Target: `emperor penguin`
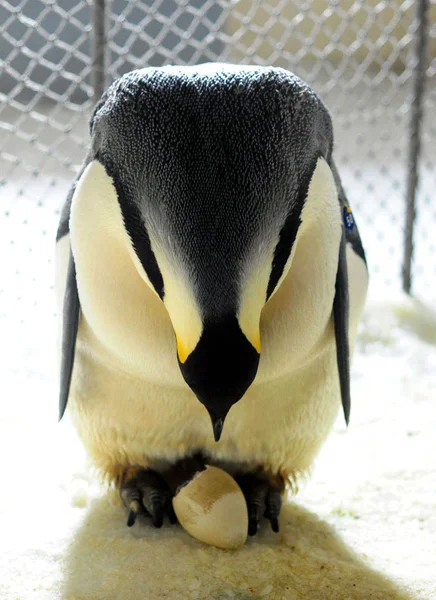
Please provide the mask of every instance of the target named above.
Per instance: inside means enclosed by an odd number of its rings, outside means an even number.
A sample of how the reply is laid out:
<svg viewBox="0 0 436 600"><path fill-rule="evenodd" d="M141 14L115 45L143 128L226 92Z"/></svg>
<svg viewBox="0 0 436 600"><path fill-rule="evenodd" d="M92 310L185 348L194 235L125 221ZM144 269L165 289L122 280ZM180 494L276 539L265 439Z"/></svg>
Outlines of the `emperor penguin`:
<svg viewBox="0 0 436 600"><path fill-rule="evenodd" d="M175 486L203 463L226 470L240 485L247 502L250 535L255 533L264 514L277 532L281 498L286 485L308 471L342 407L348 424L350 409L350 360L367 291L368 273L358 229L333 159L333 135L330 114L313 90L295 75L281 68L214 64L189 67L146 68L130 72L112 84L96 106L90 124L91 146L63 207L57 237L56 284L60 313L60 417L66 408L95 467L118 488L129 511L128 524L132 526L138 513L148 514L158 528L166 515L174 522L170 501Z"/></svg>

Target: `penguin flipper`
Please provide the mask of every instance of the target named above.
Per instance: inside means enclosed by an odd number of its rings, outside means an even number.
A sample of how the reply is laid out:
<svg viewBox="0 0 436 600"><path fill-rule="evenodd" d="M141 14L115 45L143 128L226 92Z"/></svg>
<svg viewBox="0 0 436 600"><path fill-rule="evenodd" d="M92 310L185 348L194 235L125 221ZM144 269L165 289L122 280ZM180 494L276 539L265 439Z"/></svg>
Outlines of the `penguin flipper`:
<svg viewBox="0 0 436 600"><path fill-rule="evenodd" d="M70 248L70 253L68 267L64 299L62 333L61 356L60 391L59 398L59 420L61 420L67 405L74 363L75 349L79 320L80 306L76 277L76 272L74 260Z"/></svg>
<svg viewBox="0 0 436 600"><path fill-rule="evenodd" d="M62 330L60 386L59 399L59 420L61 420L65 411L67 405L71 381L74 362L76 338L78 329L80 310L80 302L78 292L74 259L70 247L65 288L62 313L63 311ZM60 220L57 232L56 241L59 242L62 238L70 233L69 225L72 201L76 187L80 179L92 157L90 151L85 158L77 175L69 191L61 212Z"/></svg>
<svg viewBox="0 0 436 600"><path fill-rule="evenodd" d="M348 328L349 318L349 302L348 275L346 255L346 237L343 229L340 245L338 267L335 286L335 295L333 305L333 311L335 334L337 362L341 393L342 404L346 423L348 426L349 420L351 403L350 384L350 358Z"/></svg>
<svg viewBox="0 0 436 600"><path fill-rule="evenodd" d="M347 215L350 211L349 204L337 169L332 157L329 162L337 189L340 211L344 216L339 254L338 268L335 287L335 297L333 305L333 311L337 352L337 361L340 384L342 403L346 425L349 421L351 403L350 382L350 360L349 337L348 331L349 327L349 298L348 275L346 252L347 243L351 247L355 254L361 258L366 266L366 258L358 228L353 215ZM345 221L345 214L351 219L351 221Z"/></svg>

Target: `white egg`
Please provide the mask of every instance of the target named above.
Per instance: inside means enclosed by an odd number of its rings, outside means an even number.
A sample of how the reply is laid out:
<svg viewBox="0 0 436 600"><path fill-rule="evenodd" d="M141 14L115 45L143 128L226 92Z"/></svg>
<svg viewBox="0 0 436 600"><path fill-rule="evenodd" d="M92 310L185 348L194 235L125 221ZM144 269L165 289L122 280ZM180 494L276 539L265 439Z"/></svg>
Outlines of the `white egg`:
<svg viewBox="0 0 436 600"><path fill-rule="evenodd" d="M195 538L210 545L225 549L234 549L244 544L247 538L248 524L248 516L246 503L243 493L236 482L228 473L214 466L207 466L205 470L196 473L192 480L180 489L173 499L173 506L178 519L183 528Z"/></svg>

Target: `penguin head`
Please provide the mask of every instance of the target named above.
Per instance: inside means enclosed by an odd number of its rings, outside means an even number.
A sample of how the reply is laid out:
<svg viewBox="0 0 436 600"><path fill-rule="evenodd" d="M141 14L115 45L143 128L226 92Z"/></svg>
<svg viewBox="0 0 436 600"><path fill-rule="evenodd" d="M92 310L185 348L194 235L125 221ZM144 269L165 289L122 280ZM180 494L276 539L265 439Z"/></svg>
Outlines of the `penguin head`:
<svg viewBox="0 0 436 600"><path fill-rule="evenodd" d="M301 214L316 161L331 152L331 124L327 111L306 84L283 69L220 65L202 65L198 67L171 67L133 71L111 86L96 109L91 125L93 158L102 163L114 183L125 227L147 282L165 305L175 333L175 349L183 378L212 417L215 440L219 439L225 418L232 406L242 398L256 377L261 351L261 311L287 273L301 222Z"/></svg>

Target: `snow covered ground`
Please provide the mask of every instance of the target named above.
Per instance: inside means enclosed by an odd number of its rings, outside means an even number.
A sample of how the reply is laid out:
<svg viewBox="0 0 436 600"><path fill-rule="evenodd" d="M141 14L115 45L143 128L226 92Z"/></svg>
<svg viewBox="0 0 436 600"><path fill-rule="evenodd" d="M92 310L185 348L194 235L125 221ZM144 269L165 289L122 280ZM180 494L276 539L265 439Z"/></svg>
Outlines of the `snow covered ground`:
<svg viewBox="0 0 436 600"><path fill-rule="evenodd" d="M51 158L38 175L25 174L19 165L10 172L0 198L0 454L3 460L0 500L0 598L7 600L127 600L165 598L243 599L266 598L338 600L345 599L436 599L436 316L435 312L436 288L434 244L434 208L424 199L434 191L434 174L426 167L419 227L427 236L427 242L419 247L421 273L416 288L422 301L409 299L399 294L403 167L404 154L396 152L403 129L396 135L394 121L387 123L383 159L379 161L381 120L372 123L354 123L338 132L337 148L341 155L341 173L348 186L372 269L372 289L356 352L353 370L353 400L351 424L348 432L340 419L317 463L313 476L283 511L280 536L265 531L234 554L203 546L176 527L155 531L146 525L127 529L124 511L114 496L105 494L92 477L79 443L68 421L57 424L57 389L55 359L55 313L52 257L58 209L72 176ZM11 154L26 153L30 165L38 153L18 143L11 131L2 141ZM74 161L81 161L81 145L70 149ZM85 119L79 118L74 126L79 139ZM367 156L372 142L377 152L373 158ZM358 142L359 132L366 135Z"/></svg>

